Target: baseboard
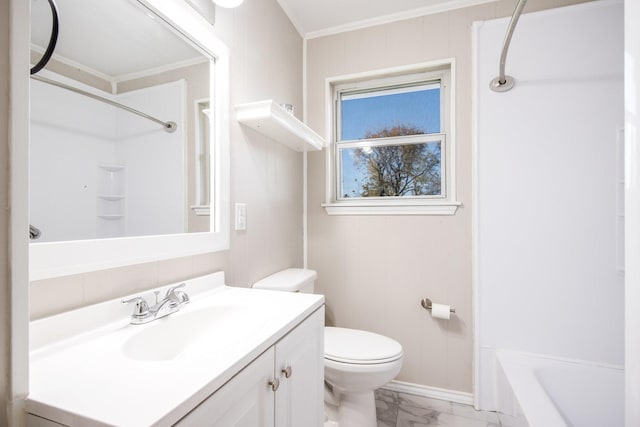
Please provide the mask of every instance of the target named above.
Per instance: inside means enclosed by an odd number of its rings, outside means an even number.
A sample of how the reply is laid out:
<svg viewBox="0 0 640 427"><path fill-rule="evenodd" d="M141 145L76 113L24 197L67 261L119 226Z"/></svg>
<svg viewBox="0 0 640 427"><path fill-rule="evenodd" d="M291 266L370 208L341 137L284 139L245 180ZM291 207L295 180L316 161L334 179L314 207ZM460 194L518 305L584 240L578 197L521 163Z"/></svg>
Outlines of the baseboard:
<svg viewBox="0 0 640 427"><path fill-rule="evenodd" d="M405 393L430 398L448 401L461 404L469 405L473 405L473 397L472 393L469 393L446 389L421 385L398 381L392 381L381 388L393 391Z"/></svg>

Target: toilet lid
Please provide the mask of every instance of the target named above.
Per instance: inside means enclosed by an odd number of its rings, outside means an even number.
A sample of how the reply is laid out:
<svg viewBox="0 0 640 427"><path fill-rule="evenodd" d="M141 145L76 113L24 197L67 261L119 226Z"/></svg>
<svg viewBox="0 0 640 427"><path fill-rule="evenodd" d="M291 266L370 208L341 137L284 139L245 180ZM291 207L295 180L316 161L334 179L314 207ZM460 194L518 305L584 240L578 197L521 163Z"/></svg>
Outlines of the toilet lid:
<svg viewBox="0 0 640 427"><path fill-rule="evenodd" d="M324 343L325 347L324 352L324 357L338 362L358 364L384 363L396 360L402 356L402 346L396 341L390 338L374 333L360 330L334 327L325 327Z"/></svg>

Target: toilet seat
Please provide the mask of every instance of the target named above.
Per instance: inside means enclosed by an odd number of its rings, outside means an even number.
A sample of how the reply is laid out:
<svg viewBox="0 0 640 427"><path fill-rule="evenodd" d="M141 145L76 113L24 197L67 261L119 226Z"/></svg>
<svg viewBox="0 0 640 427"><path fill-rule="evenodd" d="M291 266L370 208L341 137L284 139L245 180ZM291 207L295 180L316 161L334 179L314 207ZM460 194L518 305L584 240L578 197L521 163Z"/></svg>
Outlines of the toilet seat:
<svg viewBox="0 0 640 427"><path fill-rule="evenodd" d="M396 341L390 338L374 333L366 331L334 327L325 327L324 342L325 346L324 355L325 359L341 363L366 365L387 363L395 361L401 358L403 354L401 345Z"/></svg>

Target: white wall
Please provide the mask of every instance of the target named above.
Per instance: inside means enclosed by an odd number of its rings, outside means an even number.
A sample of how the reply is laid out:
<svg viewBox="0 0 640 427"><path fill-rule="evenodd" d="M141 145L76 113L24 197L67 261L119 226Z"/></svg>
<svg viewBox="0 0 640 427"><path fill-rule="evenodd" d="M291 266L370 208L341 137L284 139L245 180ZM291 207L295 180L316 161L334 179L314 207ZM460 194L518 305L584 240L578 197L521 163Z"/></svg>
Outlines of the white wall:
<svg viewBox="0 0 640 427"><path fill-rule="evenodd" d="M185 192L186 166L185 161L186 141L185 136L186 90L184 81L178 81L125 93L117 96L119 102L164 121L175 121L178 127L175 132L169 133L156 123L124 111L119 111L116 118L118 133L116 148L118 162L125 166L126 210L126 235L131 236L182 233L186 231L185 206L187 202Z"/></svg>
<svg viewBox="0 0 640 427"><path fill-rule="evenodd" d="M493 349L502 348L621 365L623 361L624 332L623 277L617 269L623 263L615 254L622 242L621 218L616 215L622 212L622 161L617 157L619 130L623 124L623 9L620 0L587 4L524 15L519 22L508 56L507 73L516 79L516 87L507 93L495 93L489 89L489 81L496 76L500 52L508 20L494 20L478 24L475 43L476 51L477 188L475 237L477 258L475 287L477 314L476 346L479 358L480 407L492 409Z"/></svg>
<svg viewBox="0 0 640 427"><path fill-rule="evenodd" d="M114 140L116 136L115 122L116 114L115 108L67 90L32 80L31 89L30 185L30 222L42 231L40 242L85 239L97 236L96 201L99 163L111 163L115 162Z"/></svg>
<svg viewBox="0 0 640 427"><path fill-rule="evenodd" d="M640 265L638 261L640 257L640 29L637 24L640 20L640 3L636 0L625 0L625 98L626 146L626 174L628 178L626 182L626 243L625 346L625 393L626 397L625 408L625 426L630 427L640 426Z"/></svg>
<svg viewBox="0 0 640 427"><path fill-rule="evenodd" d="M185 209L185 114L186 105L184 82L178 81L113 96L82 85L81 89L87 90L167 121L176 121L179 129L169 134L158 124L128 112L58 87L32 80L31 89L30 190L30 222L42 231L40 242L87 239L99 237L120 237L126 235L146 235L179 233L186 230ZM115 174L115 190L108 181L108 173L99 166L105 164L122 164L126 169ZM119 202L104 201L98 195L122 193L127 197ZM125 214L122 219L101 219L99 214Z"/></svg>
<svg viewBox="0 0 640 427"><path fill-rule="evenodd" d="M11 366L10 345L12 320L11 316L10 279L9 248L7 244L1 244L0 249L0 296L0 342L0 427L8 426L8 410L10 406L12 394L10 379ZM9 125L9 74L10 70L9 63L9 1L0 1L0 8L0 202L4 206L10 205L9 184ZM0 209L0 242L7 242L9 238L9 209Z"/></svg>

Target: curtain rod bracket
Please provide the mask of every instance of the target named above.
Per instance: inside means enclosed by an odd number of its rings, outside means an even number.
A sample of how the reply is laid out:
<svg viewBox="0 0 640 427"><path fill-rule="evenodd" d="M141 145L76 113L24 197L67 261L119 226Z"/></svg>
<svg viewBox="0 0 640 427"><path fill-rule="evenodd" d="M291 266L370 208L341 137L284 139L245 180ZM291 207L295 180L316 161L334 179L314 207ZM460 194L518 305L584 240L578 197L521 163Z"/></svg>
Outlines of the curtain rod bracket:
<svg viewBox="0 0 640 427"><path fill-rule="evenodd" d="M503 81L501 81L499 76L494 78L490 83L490 87L493 91L500 92L504 92L508 91L514 87L515 81L513 77L505 75Z"/></svg>
<svg viewBox="0 0 640 427"><path fill-rule="evenodd" d="M166 132L167 131L168 133L172 133L176 131L177 129L177 124L175 123L176 122L171 121L167 122L163 125Z"/></svg>

